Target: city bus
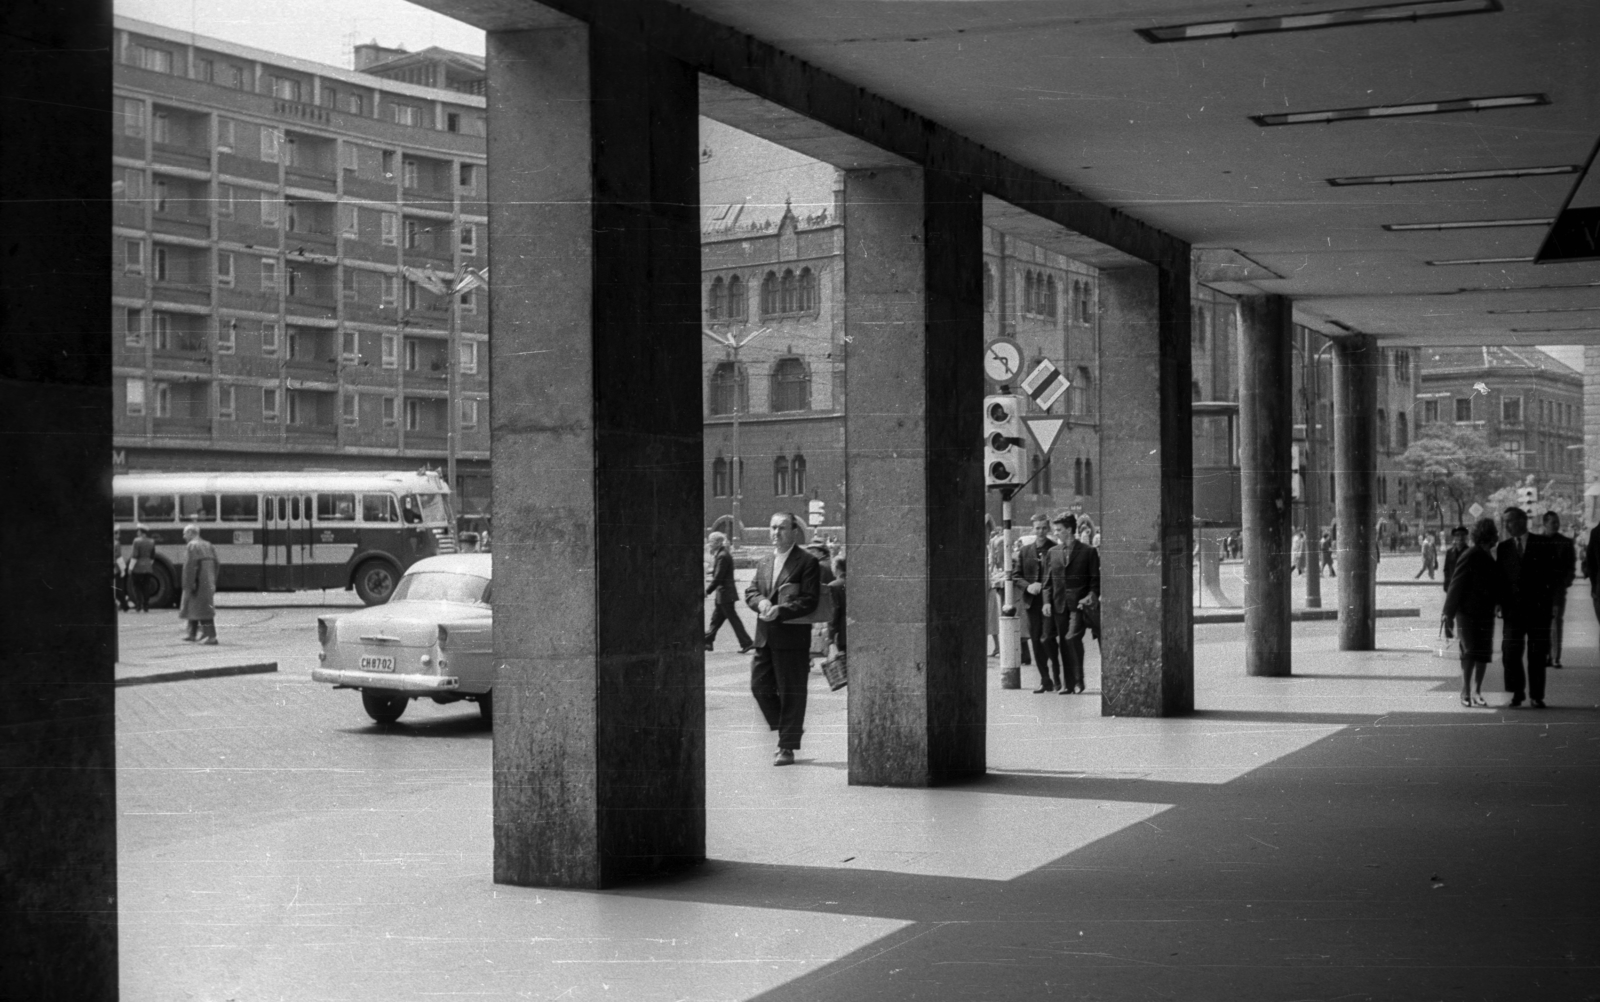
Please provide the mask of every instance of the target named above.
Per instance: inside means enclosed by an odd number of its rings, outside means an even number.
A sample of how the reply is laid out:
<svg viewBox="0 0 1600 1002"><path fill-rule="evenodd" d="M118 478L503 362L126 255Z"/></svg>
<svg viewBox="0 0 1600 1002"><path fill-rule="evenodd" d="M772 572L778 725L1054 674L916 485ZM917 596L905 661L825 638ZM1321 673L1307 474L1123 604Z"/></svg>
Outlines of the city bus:
<svg viewBox="0 0 1600 1002"><path fill-rule="evenodd" d="M385 603L405 570L418 559L457 551L450 489L438 472L423 470L415 472L346 472L124 473L113 477L113 513L117 540L125 547L132 543L137 526L144 526L157 544L151 606L164 607L178 604L184 549L184 526L196 524L203 538L213 543L219 556L219 590L270 591L335 588L354 589L366 605Z"/></svg>

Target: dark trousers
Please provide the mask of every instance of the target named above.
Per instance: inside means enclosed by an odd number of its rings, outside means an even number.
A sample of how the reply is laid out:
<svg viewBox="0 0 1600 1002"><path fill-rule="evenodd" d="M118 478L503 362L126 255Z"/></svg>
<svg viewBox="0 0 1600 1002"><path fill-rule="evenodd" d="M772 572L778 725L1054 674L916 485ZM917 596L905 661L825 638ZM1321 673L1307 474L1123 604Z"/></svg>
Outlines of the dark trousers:
<svg viewBox="0 0 1600 1002"><path fill-rule="evenodd" d="M135 610L143 612L148 612L150 595L155 589L156 582L153 574L142 572L134 572L129 575L129 590Z"/></svg>
<svg viewBox="0 0 1600 1002"><path fill-rule="evenodd" d="M1564 616L1567 596L1564 590L1554 597L1552 605L1551 638L1551 648L1550 663L1555 666L1561 666L1564 626Z"/></svg>
<svg viewBox="0 0 1600 1002"><path fill-rule="evenodd" d="M778 748L798 751L801 745L808 690L810 656L808 649L788 650L775 650L769 647L757 647L752 658L751 690L770 729L779 731Z"/></svg>
<svg viewBox="0 0 1600 1002"><path fill-rule="evenodd" d="M188 637L192 639L198 637L202 639L210 638L214 639L216 634L214 619L186 619Z"/></svg>
<svg viewBox="0 0 1600 1002"><path fill-rule="evenodd" d="M1086 624L1082 611L1074 609L1069 613L1052 611L1053 629L1063 677L1063 688L1074 689L1084 685L1084 635Z"/></svg>
<svg viewBox="0 0 1600 1002"><path fill-rule="evenodd" d="M115 571L113 579L114 596L116 603L121 611L128 611L130 598L129 591L130 576L120 571Z"/></svg>
<svg viewBox="0 0 1600 1002"><path fill-rule="evenodd" d="M1052 620L1043 615L1040 602L1036 601L1026 609L1029 641L1040 676L1041 686L1047 689L1058 689L1064 685L1060 654L1057 648Z"/></svg>
<svg viewBox="0 0 1600 1002"><path fill-rule="evenodd" d="M716 599L709 626L705 635L705 646L711 647L722 625L726 621L732 628L741 649L750 648L752 641L738 614L733 599L720 597Z"/></svg>
<svg viewBox="0 0 1600 1002"><path fill-rule="evenodd" d="M1551 611L1547 605L1508 611L1504 618L1502 652L1506 690L1519 699L1524 697L1539 700L1544 699L1546 668L1549 662L1551 631ZM1526 668L1524 668L1524 652L1526 652Z"/></svg>

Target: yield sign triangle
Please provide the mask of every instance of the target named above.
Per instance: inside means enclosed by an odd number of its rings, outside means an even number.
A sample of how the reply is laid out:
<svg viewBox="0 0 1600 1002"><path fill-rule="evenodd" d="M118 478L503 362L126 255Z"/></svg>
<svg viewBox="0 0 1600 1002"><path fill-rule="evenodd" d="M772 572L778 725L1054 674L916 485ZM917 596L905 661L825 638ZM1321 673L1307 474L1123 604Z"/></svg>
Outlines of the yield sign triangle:
<svg viewBox="0 0 1600 1002"><path fill-rule="evenodd" d="M1030 433L1041 452L1048 454L1066 422L1065 417L1047 416L1025 416L1023 419Z"/></svg>

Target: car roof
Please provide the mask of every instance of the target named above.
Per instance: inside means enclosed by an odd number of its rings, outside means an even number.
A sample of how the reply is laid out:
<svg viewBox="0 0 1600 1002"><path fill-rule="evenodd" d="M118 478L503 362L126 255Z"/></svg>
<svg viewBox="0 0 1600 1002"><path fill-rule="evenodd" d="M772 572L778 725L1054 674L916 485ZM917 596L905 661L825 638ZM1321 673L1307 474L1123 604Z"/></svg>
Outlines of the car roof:
<svg viewBox="0 0 1600 1002"><path fill-rule="evenodd" d="M462 573L492 579L492 555L487 553L445 554L426 558L415 563L407 570L407 574L427 572Z"/></svg>

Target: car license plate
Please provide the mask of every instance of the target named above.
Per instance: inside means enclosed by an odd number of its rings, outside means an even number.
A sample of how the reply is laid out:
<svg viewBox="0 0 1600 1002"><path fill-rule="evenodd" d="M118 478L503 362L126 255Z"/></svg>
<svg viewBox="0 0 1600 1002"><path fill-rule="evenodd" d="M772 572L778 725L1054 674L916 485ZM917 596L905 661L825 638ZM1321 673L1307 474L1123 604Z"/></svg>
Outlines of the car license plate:
<svg viewBox="0 0 1600 1002"><path fill-rule="evenodd" d="M391 672L395 671L395 659L391 656L384 656L362 655L360 662L360 670Z"/></svg>

